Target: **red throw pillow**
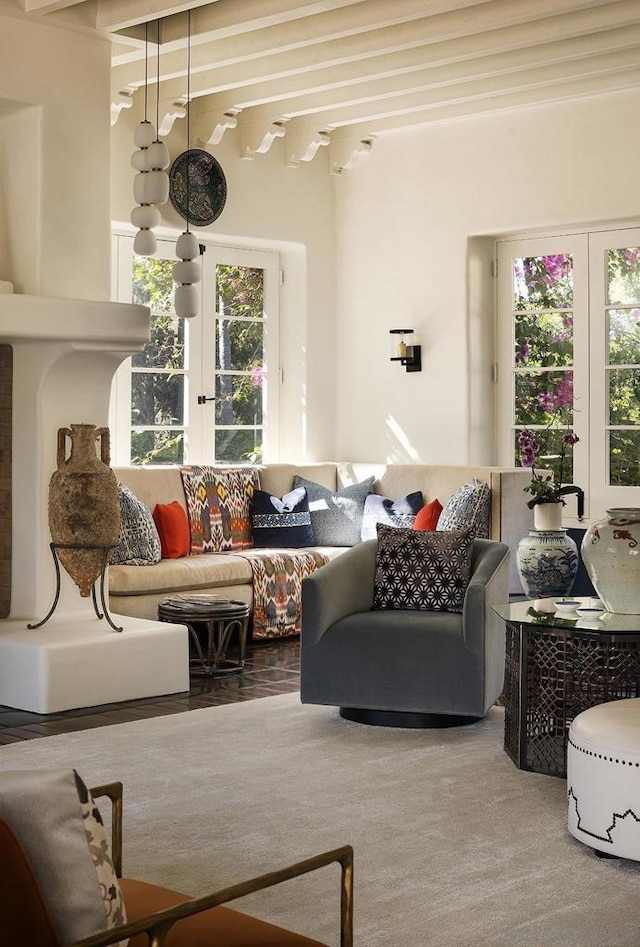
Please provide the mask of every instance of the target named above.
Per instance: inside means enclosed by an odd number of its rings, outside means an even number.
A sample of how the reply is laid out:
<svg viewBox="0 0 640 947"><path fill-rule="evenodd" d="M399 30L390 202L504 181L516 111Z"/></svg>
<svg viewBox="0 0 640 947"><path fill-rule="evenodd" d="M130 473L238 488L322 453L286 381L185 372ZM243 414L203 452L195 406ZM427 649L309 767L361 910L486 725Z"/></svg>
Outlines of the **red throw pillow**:
<svg viewBox="0 0 640 947"><path fill-rule="evenodd" d="M422 507L416 515L413 525L413 530L428 531L432 531L436 529L439 517L444 507L437 498Z"/></svg>
<svg viewBox="0 0 640 947"><path fill-rule="evenodd" d="M156 504L153 513L153 519L156 525L160 539L161 547L161 555L163 559L178 558L189 555L190 551L190 528L186 513L184 509L177 500L167 504Z"/></svg>

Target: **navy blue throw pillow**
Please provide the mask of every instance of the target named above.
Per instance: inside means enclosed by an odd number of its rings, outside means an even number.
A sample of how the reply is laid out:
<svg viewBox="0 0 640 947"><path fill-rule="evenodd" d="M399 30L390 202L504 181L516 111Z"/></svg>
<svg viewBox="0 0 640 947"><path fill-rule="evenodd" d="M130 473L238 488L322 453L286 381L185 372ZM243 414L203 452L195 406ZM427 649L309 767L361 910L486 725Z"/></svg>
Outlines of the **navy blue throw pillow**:
<svg viewBox="0 0 640 947"><path fill-rule="evenodd" d="M286 494L281 500L265 491L255 490L251 506L251 515L254 546L260 548L297 548L316 545L312 528L307 495L305 488L298 488Z"/></svg>

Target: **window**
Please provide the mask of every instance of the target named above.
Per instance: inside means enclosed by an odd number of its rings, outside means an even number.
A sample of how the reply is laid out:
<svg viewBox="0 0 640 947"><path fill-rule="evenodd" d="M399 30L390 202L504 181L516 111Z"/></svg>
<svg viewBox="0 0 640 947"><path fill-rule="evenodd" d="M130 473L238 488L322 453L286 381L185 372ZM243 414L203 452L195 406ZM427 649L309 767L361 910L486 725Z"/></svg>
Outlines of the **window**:
<svg viewBox="0 0 640 947"><path fill-rule="evenodd" d="M533 430L542 447L539 463L557 474L561 434L572 429L580 439L566 460L562 481L581 485L587 494L586 516L594 515L611 506L640 504L640 230L623 230L498 242L499 379L498 384L498 429L502 463L519 463L518 434L525 427ZM575 500L568 499L567 513L573 514Z"/></svg>
<svg viewBox="0 0 640 947"><path fill-rule="evenodd" d="M134 256L131 237L117 236L116 240L117 298L150 306L152 315L151 338L142 351L125 362L116 375L113 403L114 455L117 464L178 463L256 463L266 456L277 457L278 335L278 256L274 253L207 246L202 258L201 311L195 319L181 320L174 314L172 267L175 260L174 243L159 240L158 254L151 258Z"/></svg>

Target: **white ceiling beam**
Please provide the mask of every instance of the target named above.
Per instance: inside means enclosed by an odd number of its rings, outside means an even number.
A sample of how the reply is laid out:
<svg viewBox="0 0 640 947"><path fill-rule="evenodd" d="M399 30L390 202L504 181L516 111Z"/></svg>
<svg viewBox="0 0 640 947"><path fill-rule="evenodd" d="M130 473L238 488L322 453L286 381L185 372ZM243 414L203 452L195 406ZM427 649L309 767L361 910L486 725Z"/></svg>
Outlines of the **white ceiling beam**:
<svg viewBox="0 0 640 947"><path fill-rule="evenodd" d="M108 32L114 32L161 18L175 15L204 6L214 5L218 0L174 0L170 2L166 0L98 0L98 7L96 17L96 28ZM39 0L27 0L27 2L39 2Z"/></svg>
<svg viewBox="0 0 640 947"><path fill-rule="evenodd" d="M637 0L623 0L605 7L554 16L524 25L510 24L510 10L521 0L494 0L502 5L503 17L494 10L490 21L485 17L483 30L473 29L469 33L447 38L452 29L451 21L443 23L441 17L434 17L430 23L425 17L412 23L363 34L356 42L348 37L285 50L281 38L277 47L271 48L263 40L259 47L250 43L248 49L239 44L223 41L192 49L192 91L196 96L257 81L262 78L300 74L308 70L323 70L388 54L402 55L407 50L421 50L426 62L441 58L478 54L489 45L502 42L498 49L520 48L542 42L640 23L640 5ZM144 80L144 63L138 50L137 61L116 65L113 70L113 87L116 91L141 85ZM183 51L162 54L161 74L169 80L183 76L187 59ZM554 0L553 8L575 7L575 0ZM174 86L166 97L177 97L185 91ZM446 44L448 48L443 54L438 51ZM493 2L484 6L495 7Z"/></svg>
<svg viewBox="0 0 640 947"><path fill-rule="evenodd" d="M640 60L640 26L552 43L539 47L501 53L387 75L364 74L362 79L314 91L304 85L303 77L295 77L295 81L275 80L197 100L202 110L205 106L219 113L235 109L260 108L263 115L269 113L290 118L334 108L339 110L352 105L464 82L474 82L491 76L510 75L535 67L539 69L557 64L586 61L584 69L602 71L609 58L613 70L626 67Z"/></svg>
<svg viewBox="0 0 640 947"><path fill-rule="evenodd" d="M638 68L638 55L636 50L626 50L613 57L609 55L531 68L521 71L475 79L443 86L367 100L342 107L334 105L326 109L319 109L314 113L318 127L328 130L342 126L374 121L385 116L400 115L450 102L461 102L523 90L530 87L547 88L556 83L581 80L595 81L610 74L619 75L625 72L635 72ZM274 116L274 110L267 107L251 110L252 117L257 120L266 120L268 114ZM278 110L278 117L288 121L310 111L290 112Z"/></svg>
<svg viewBox="0 0 640 947"><path fill-rule="evenodd" d="M22 9L27 13L48 14L73 6L77 5L84 0L21 0Z"/></svg>
<svg viewBox="0 0 640 947"><path fill-rule="evenodd" d="M330 130L332 145L341 141L343 136L351 140L365 138L422 126L502 111L534 107L552 102L568 101L598 95L610 94L636 88L640 85L640 67L629 71L560 82L546 87L538 86L516 91L506 91L472 100L449 102L442 104L416 106L411 113L388 115L378 119L368 119L359 123L349 124ZM298 119L294 119L289 125L291 129Z"/></svg>

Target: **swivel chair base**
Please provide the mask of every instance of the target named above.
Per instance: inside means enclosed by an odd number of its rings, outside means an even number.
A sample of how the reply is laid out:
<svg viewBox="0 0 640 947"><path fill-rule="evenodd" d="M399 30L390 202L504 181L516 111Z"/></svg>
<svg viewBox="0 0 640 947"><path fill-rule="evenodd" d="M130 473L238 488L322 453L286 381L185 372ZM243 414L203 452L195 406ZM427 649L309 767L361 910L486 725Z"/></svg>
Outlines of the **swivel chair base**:
<svg viewBox="0 0 640 947"><path fill-rule="evenodd" d="M467 725L475 723L482 719L482 717L442 714L395 711L385 711L359 708L339 707L339 714L344 718L359 723L376 726L410 728L444 728Z"/></svg>

